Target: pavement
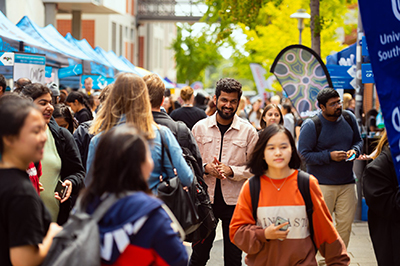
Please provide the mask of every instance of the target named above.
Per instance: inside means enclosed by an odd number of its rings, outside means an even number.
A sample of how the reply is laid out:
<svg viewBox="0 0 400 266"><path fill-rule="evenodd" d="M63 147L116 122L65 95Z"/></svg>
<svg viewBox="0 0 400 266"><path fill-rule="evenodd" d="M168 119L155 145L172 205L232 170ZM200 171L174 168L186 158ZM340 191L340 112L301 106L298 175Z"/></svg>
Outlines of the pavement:
<svg viewBox="0 0 400 266"><path fill-rule="evenodd" d="M376 266L377 264L371 240L369 235L368 224L367 222L360 222L362 221L353 223L352 229L352 233L350 238L350 242L348 248L348 253L351 259L351 265L358 266Z"/></svg>
<svg viewBox="0 0 400 266"><path fill-rule="evenodd" d="M371 240L369 234L368 226L367 222L358 221L353 223L349 246L348 247L348 253L351 259L350 266L376 266L377 264ZM224 266L223 259L223 243L222 230L221 223L219 223L217 229L217 233L212 250L211 249L210 259L207 266ZM190 243L184 243L187 247L188 252L190 257L191 250ZM243 256L242 265L246 265L244 262L245 253ZM321 258L317 256L317 261Z"/></svg>

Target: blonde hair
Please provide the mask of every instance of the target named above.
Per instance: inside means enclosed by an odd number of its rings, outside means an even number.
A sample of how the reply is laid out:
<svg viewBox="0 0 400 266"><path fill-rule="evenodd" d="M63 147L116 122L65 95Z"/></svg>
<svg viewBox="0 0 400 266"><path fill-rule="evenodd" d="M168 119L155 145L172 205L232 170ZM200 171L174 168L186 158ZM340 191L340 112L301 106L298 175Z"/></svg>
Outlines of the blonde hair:
<svg viewBox="0 0 400 266"><path fill-rule="evenodd" d="M180 97L181 97L184 102L185 100L185 102L190 100L194 93L194 91L190 86L186 86L182 88L180 92Z"/></svg>
<svg viewBox="0 0 400 266"><path fill-rule="evenodd" d="M114 86L110 90L109 94L105 101L103 106L100 110L90 129L90 134L97 134L101 132L106 132L119 123L123 115L125 115L126 123L135 126L143 132L146 133L149 139L153 139L155 135L153 128L154 121L152 116L148 90L144 80L139 76L132 73L123 73L117 76Z"/></svg>
<svg viewBox="0 0 400 266"><path fill-rule="evenodd" d="M101 104L104 103L104 102L108 96L112 87L114 86L114 84L110 84L108 85L101 91L99 96L99 100Z"/></svg>
<svg viewBox="0 0 400 266"><path fill-rule="evenodd" d="M349 107L350 103L350 102L352 99L353 98L351 94L349 93L344 93L343 96L343 109L345 110Z"/></svg>
<svg viewBox="0 0 400 266"><path fill-rule="evenodd" d="M165 84L157 74L150 74L143 77L143 79L147 86L150 99L151 106L154 108L158 108L161 106L163 99L165 91Z"/></svg>
<svg viewBox="0 0 400 266"><path fill-rule="evenodd" d="M240 99L238 108L237 109L236 114L239 115L241 111L245 108L246 102L246 98L242 96Z"/></svg>
<svg viewBox="0 0 400 266"><path fill-rule="evenodd" d="M375 159L379 156L382 151L383 147L389 144L388 142L387 133L385 129L380 139L379 140L375 149L376 152L375 153L372 157L374 159Z"/></svg>

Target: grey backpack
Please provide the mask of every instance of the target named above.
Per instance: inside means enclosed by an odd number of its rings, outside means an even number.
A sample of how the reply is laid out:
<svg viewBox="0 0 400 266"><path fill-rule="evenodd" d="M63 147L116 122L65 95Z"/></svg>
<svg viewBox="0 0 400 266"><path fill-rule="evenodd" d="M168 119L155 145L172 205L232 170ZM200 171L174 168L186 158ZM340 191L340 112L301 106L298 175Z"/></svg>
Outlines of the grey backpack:
<svg viewBox="0 0 400 266"><path fill-rule="evenodd" d="M101 219L114 203L121 199L114 194L110 194L96 209L94 213L90 215L81 209L80 199L77 200L76 209L71 212L69 219L63 227L63 230L57 234L54 238L48 254L43 263L42 266L66 266L77 265L94 266L101 265L100 246L100 237L98 223ZM127 195L132 194L132 192L127 194Z"/></svg>

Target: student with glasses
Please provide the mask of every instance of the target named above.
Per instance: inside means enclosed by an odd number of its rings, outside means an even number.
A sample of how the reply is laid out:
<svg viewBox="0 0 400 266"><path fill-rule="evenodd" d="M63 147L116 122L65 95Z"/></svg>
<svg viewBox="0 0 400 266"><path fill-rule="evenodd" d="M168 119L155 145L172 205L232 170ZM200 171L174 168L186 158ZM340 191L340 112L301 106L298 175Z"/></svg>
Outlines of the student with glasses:
<svg viewBox="0 0 400 266"><path fill-rule="evenodd" d="M307 171L318 179L322 192L328 208L331 214L335 213L336 224L336 228L347 248L349 241L351 228L355 213L357 201L355 178L353 171L353 160L361 154L363 143L360 134L355 116L350 112L342 109L342 103L338 92L331 88L325 88L319 92L317 96L318 104L321 110L316 119L306 119L302 125L299 138L299 151L305 160L307 167Z"/></svg>

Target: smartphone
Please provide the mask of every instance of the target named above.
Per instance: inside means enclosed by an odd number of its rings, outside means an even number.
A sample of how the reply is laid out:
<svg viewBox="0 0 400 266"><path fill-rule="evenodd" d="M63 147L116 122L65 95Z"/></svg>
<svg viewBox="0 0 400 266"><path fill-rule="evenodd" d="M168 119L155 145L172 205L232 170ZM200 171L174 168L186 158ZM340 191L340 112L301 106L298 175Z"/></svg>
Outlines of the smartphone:
<svg viewBox="0 0 400 266"><path fill-rule="evenodd" d="M58 194L62 200L65 197L68 189L68 186L63 187L63 182L60 180L59 179L56 187L56 188L54 192L58 192Z"/></svg>
<svg viewBox="0 0 400 266"><path fill-rule="evenodd" d="M288 220L279 216L276 218L275 225L276 226L277 226L285 223L289 221ZM288 229L289 225L288 223L287 225L286 225L280 229L278 230L282 231L286 231Z"/></svg>
<svg viewBox="0 0 400 266"><path fill-rule="evenodd" d="M355 159L356 155L357 154L353 154L348 158L347 157L346 161L353 161Z"/></svg>

